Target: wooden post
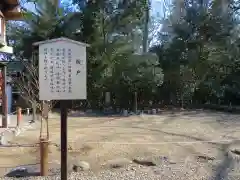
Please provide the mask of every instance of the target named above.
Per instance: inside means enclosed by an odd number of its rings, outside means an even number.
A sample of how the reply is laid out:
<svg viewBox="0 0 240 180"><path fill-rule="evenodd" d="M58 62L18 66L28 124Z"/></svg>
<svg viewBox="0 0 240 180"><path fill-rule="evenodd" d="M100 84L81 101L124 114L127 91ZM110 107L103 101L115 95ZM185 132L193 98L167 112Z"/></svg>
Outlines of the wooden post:
<svg viewBox="0 0 240 180"><path fill-rule="evenodd" d="M7 103L6 85L7 85L6 78L6 66L3 66L2 77L3 78L2 91L3 95L2 93L2 109L3 113L2 120L2 126L3 128L7 128L8 124L7 119L8 112Z"/></svg>
<svg viewBox="0 0 240 180"><path fill-rule="evenodd" d="M41 171L41 176L47 176L48 172L48 150L49 140L48 123L48 113L49 111L48 104L46 104L43 100L41 104L42 108L42 115L40 133L40 155L41 161L40 159ZM44 134L44 131L43 126L44 128L43 122L46 122L47 134Z"/></svg>
<svg viewBox="0 0 240 180"><path fill-rule="evenodd" d="M60 103L61 109L61 180L67 180L67 155L68 151L67 144L67 106L68 108L67 103L68 105L67 101L61 101Z"/></svg>
<svg viewBox="0 0 240 180"><path fill-rule="evenodd" d="M21 113L22 109L19 107L17 107L17 127L21 126L20 125L21 120L22 122L22 111Z"/></svg>
<svg viewBox="0 0 240 180"><path fill-rule="evenodd" d="M138 102L137 97L138 95L136 90L134 93L134 109L133 110L135 114L137 114L138 108Z"/></svg>
<svg viewBox="0 0 240 180"><path fill-rule="evenodd" d="M41 138L40 141L40 155L41 159L40 160L40 164L41 168L40 173L41 176L47 176L48 172L48 143L49 145L48 140L47 138Z"/></svg>

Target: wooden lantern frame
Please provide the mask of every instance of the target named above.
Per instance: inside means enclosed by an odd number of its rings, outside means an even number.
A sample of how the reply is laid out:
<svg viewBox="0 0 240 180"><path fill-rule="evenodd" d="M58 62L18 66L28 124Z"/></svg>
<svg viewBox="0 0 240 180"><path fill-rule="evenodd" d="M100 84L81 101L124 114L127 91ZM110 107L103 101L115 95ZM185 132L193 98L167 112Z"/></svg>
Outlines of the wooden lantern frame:
<svg viewBox="0 0 240 180"><path fill-rule="evenodd" d="M19 1L17 0L1 0L0 3L0 19L1 17L0 24L0 31L1 29L0 36L0 52L11 53L13 52L12 47L8 47L6 41L6 21L11 20L21 20L22 18L23 17L19 7L20 5Z"/></svg>

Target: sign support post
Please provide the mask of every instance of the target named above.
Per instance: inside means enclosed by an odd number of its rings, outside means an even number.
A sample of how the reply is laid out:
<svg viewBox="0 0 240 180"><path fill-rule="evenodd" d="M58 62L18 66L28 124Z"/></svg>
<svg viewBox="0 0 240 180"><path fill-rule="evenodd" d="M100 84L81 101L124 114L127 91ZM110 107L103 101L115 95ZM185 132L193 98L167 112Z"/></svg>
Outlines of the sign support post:
<svg viewBox="0 0 240 180"><path fill-rule="evenodd" d="M47 176L48 174L48 150L49 140L46 138L40 138L40 157L41 155L40 164L40 175L43 176Z"/></svg>
<svg viewBox="0 0 240 180"><path fill-rule="evenodd" d="M67 105L67 101L62 101L64 100L60 101L61 111L61 179L63 180L67 180L67 156L68 152L67 137L67 110L68 112Z"/></svg>

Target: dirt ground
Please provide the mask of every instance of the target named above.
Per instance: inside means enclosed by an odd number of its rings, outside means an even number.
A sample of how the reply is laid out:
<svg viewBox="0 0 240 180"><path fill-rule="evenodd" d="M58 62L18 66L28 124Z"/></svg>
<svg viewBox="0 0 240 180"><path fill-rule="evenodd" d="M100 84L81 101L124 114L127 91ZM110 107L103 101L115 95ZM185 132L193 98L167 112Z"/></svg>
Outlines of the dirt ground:
<svg viewBox="0 0 240 180"><path fill-rule="evenodd" d="M240 137L240 115L214 112L200 111L186 111L182 112L166 112L159 115L145 115L125 117L69 117L68 122L69 160L69 164L82 160L89 162L93 170L99 170L106 161L118 158L125 158L132 159L137 157L160 156L168 157L173 162L184 162L188 159L205 156L212 158L218 162L222 161L225 153L229 147L238 146ZM37 147L26 147L38 143L39 135L39 128L40 124L35 128L30 129L14 139L11 143L14 147L0 147L0 176L2 176L12 168L21 165L39 164L39 151ZM51 146L50 144L49 162L59 164L60 160L60 122L59 117L49 119L50 134ZM15 147L16 143L22 147Z"/></svg>

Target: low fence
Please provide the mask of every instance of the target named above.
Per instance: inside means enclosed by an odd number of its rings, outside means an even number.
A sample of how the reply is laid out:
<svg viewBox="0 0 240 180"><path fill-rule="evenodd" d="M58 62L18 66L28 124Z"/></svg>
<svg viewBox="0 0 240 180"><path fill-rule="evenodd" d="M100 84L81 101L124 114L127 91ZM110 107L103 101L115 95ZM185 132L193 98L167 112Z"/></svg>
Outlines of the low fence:
<svg viewBox="0 0 240 180"><path fill-rule="evenodd" d="M184 106L184 108L183 108L179 106L168 105L162 106L164 105L155 106L151 106L139 107L137 113L138 111L138 114L142 112L149 114L156 114L153 112L160 113L163 111L168 111L175 110L173 111L188 110L201 109L205 110L209 110L225 112L236 113L240 113L240 106L232 106L213 104L194 104L188 106ZM71 114L75 112L81 111L83 116L84 116L84 113L90 113L90 114L98 116L105 115L123 114L126 112L133 114L134 114L131 109L127 108L114 108L110 107L102 110L96 109L90 109L92 108L86 109L80 109L82 108L75 109L75 111L69 113ZM58 112L60 111L54 110L54 112Z"/></svg>
<svg viewBox="0 0 240 180"><path fill-rule="evenodd" d="M201 109L212 110L226 112L236 113L240 113L240 106L225 105L213 104L203 104L199 105L192 105L188 107L191 109Z"/></svg>

